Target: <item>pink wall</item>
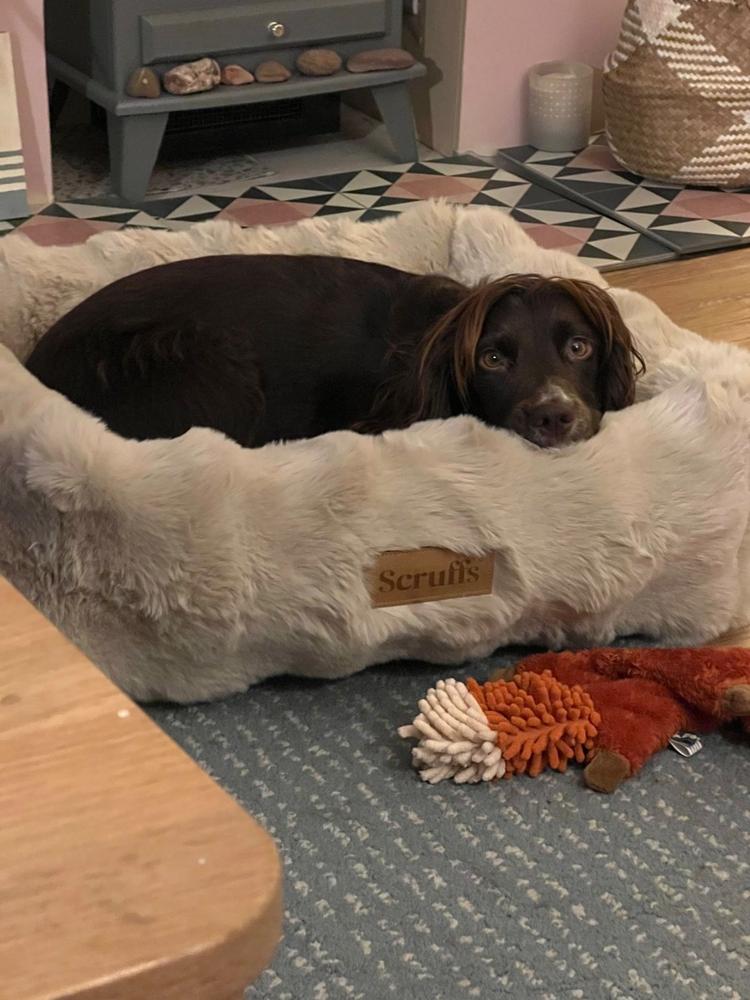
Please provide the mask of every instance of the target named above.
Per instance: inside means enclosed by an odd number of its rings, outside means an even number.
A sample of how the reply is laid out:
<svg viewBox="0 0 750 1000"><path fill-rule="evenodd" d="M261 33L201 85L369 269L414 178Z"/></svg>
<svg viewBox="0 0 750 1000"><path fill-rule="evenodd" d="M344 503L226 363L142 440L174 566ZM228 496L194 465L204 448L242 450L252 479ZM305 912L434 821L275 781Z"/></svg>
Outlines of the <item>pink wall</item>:
<svg viewBox="0 0 750 1000"><path fill-rule="evenodd" d="M557 59L575 59L600 67L605 55L614 45L626 0L467 0L459 141L459 150L486 151L525 142L524 127L526 75L531 66L538 62Z"/></svg>
<svg viewBox="0 0 750 1000"><path fill-rule="evenodd" d="M29 201L35 206L51 201L52 181L43 18L43 0L3 0L0 4L0 31L10 31L14 62L16 86L19 105L22 142L26 166Z"/></svg>

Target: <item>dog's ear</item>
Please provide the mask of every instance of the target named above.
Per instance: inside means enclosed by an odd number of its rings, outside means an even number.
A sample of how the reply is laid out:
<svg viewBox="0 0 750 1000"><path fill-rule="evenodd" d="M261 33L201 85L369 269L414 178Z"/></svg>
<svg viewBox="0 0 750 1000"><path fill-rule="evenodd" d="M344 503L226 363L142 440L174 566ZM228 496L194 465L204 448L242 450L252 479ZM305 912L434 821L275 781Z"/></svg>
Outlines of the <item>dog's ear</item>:
<svg viewBox="0 0 750 1000"><path fill-rule="evenodd" d="M452 353L455 336L455 323L452 318L457 307L466 297L467 289L456 282L439 276L425 276L411 281L407 290L399 295L393 303L389 320L391 346L388 354L395 374L382 388L367 419L354 428L369 433L379 433L390 428L405 427L418 421L452 415L455 393L452 375Z"/></svg>
<svg viewBox="0 0 750 1000"><path fill-rule="evenodd" d="M442 406L468 408L470 400L470 383L475 371L477 347L490 309L518 285L516 277L485 282L470 290L429 330L423 341L417 371L417 390L423 406L429 406L430 393L436 392Z"/></svg>
<svg viewBox="0 0 750 1000"><path fill-rule="evenodd" d="M393 351L391 355L396 364L395 374L380 388L368 417L354 426L355 430L376 435L390 429L405 428L416 422L455 415L455 394L450 363L442 359L443 351L432 351L423 366L413 351Z"/></svg>
<svg viewBox="0 0 750 1000"><path fill-rule="evenodd" d="M449 353L439 348L430 352L416 372L412 393L413 412L409 422L446 417L454 415L457 397ZM446 330L446 343L455 338L455 329L449 326Z"/></svg>
<svg viewBox="0 0 750 1000"><path fill-rule="evenodd" d="M453 415L456 403L456 391L454 373L454 358L461 317L465 310L465 304L471 295L468 288L449 279L429 277L418 280L404 307L394 313L402 330L410 330L407 339L411 346L409 370L404 386L411 408L409 423ZM413 330L424 330L422 337L413 337Z"/></svg>
<svg viewBox="0 0 750 1000"><path fill-rule="evenodd" d="M635 346L632 336L623 319L615 302L608 292L590 283L579 281L573 294L582 309L600 332L602 351L600 369L600 404L602 412L622 409L634 403L637 378L645 371L645 362Z"/></svg>
<svg viewBox="0 0 750 1000"><path fill-rule="evenodd" d="M645 372L645 362L636 348L630 331L625 324L614 301L607 294L610 310L610 320L608 330L608 343L609 355L605 363L602 382L603 411L622 409L634 403L637 378Z"/></svg>
<svg viewBox="0 0 750 1000"><path fill-rule="evenodd" d="M642 371L640 356L635 349L619 338L614 340L607 359L603 367L601 382L601 412L621 410L635 402L635 396L637 375Z"/></svg>

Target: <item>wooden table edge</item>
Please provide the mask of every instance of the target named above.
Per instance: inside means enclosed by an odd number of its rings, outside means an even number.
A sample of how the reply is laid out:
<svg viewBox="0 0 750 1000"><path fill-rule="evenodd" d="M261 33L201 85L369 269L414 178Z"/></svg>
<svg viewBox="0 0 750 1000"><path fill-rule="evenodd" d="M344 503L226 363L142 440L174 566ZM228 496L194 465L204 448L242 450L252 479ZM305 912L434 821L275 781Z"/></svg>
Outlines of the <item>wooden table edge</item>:
<svg viewBox="0 0 750 1000"><path fill-rule="evenodd" d="M110 977L70 994L60 995L59 1000L181 1000L189 995L190 1000L242 1000L246 989L269 964L280 943L283 912L280 871L279 868L275 891L271 894L266 907L235 932L192 953L175 958L167 956L161 961L127 971L115 977Z"/></svg>
<svg viewBox="0 0 750 1000"><path fill-rule="evenodd" d="M282 864L274 842L267 832L168 735L0 575L0 720L0 750L12 756L15 747L26 747L30 735L42 742L50 732L71 733L80 744L89 721L95 724L112 719L130 730L138 750L152 749L162 768L172 760L176 763L157 792L160 801L168 801L172 778L179 780L178 808L185 805L187 788L191 803L201 800L205 814L217 820L204 828L207 847L222 863L200 869L206 877L195 895L197 905L207 905L206 878L210 881L212 912L228 915L214 919L215 931L190 929L183 949L179 930L165 933L164 954L146 959L124 957L123 967L85 975L85 950L79 947L74 973L69 980L46 977L35 983L34 969L44 962L45 940L33 941L37 917L26 923L27 937L14 938L13 888L21 905L34 883L13 881L13 864L30 866L23 847L30 830L24 811L4 817L6 838L18 833L16 856L5 842L6 888L12 891L0 908L0 934L13 942L20 965L0 975L0 1000L184 1000L241 1000L245 989L269 962L280 941L282 922ZM23 797L33 789L40 762L18 758L10 793L28 778ZM137 782L148 762L148 754L134 760L132 784L136 806L142 803ZM106 764L107 746L92 745L91 753ZM83 716L87 706L77 696L93 695L90 719ZM223 910L220 900L231 892L232 905ZM70 784L78 777L59 770L58 774ZM44 837L49 832L37 823L32 833ZM149 892L159 888L159 881L143 884ZM70 921L72 927L85 915L77 912ZM48 847L58 848L53 829ZM200 827L195 828L195 843L201 843ZM61 894L53 880L50 895ZM191 891L188 873L182 883ZM82 863L82 875L92 875ZM71 948L76 949L79 940L73 937Z"/></svg>

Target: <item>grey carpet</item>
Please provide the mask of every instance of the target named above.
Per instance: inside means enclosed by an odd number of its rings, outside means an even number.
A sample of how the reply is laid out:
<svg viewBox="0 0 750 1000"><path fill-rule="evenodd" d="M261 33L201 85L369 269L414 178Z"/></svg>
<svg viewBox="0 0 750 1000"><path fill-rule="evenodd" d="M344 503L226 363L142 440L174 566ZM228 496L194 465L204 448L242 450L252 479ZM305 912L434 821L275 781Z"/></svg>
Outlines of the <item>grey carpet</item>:
<svg viewBox="0 0 750 1000"><path fill-rule="evenodd" d="M445 670L403 664L372 670L334 684L279 680L222 703L184 708L154 707L153 717L270 831L280 845L285 865L286 935L272 965L248 991L247 1000L376 1000L393 997L415 1000L610 998L746 1000L750 997L750 754L747 747L712 735L699 755L687 761L669 750L655 758L641 775L608 798L582 788L579 770L482 786L422 785L410 769L408 746L397 737L396 727L412 719L418 698ZM488 663L472 670L481 680L487 676Z"/></svg>

